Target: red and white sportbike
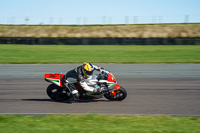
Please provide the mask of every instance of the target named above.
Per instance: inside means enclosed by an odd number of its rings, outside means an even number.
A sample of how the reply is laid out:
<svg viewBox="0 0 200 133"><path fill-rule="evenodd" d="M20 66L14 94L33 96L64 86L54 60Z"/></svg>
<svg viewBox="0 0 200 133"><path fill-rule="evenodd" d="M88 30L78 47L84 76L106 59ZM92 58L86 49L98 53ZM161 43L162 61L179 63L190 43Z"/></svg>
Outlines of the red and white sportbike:
<svg viewBox="0 0 200 133"><path fill-rule="evenodd" d="M125 89L118 84L115 78L111 73L107 71L104 71L99 74L95 74L89 77L86 81L86 82L89 86L93 86L98 85L101 87L107 88L106 89L106 91L104 91L101 93L93 93L85 91L80 85L79 83L75 83L74 85L78 91L79 93L79 99L82 100L93 100L101 98L104 96L107 99L111 101L121 101L125 99L127 95L127 93ZM70 89L67 87L65 79L63 73L48 73L44 75L45 81L53 83L48 86L46 91L48 96L53 100L55 101L62 102L67 101L73 98L73 96L71 93Z"/></svg>

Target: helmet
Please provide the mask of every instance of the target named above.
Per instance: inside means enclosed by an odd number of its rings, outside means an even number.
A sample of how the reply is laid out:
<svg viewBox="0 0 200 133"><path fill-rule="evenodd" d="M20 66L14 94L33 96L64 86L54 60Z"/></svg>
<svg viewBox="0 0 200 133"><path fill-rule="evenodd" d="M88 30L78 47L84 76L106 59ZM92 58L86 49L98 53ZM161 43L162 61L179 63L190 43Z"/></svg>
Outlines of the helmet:
<svg viewBox="0 0 200 133"><path fill-rule="evenodd" d="M82 66L82 71L85 76L88 77L93 74L94 68L92 64L90 63L84 63Z"/></svg>

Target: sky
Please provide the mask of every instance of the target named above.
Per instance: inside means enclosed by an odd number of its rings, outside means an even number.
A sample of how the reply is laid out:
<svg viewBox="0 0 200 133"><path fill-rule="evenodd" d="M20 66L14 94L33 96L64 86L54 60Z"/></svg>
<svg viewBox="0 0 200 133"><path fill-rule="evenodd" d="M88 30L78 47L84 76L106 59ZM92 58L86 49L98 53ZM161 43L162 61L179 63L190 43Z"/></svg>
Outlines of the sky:
<svg viewBox="0 0 200 133"><path fill-rule="evenodd" d="M196 22L200 22L200 0L0 0L0 24L114 24L151 23L173 23Z"/></svg>

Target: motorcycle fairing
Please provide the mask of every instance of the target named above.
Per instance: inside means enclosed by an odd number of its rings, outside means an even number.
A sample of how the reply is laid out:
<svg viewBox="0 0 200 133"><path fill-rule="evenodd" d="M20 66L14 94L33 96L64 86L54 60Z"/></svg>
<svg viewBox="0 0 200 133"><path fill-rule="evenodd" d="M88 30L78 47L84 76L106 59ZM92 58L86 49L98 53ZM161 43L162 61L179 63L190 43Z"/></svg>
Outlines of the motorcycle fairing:
<svg viewBox="0 0 200 133"><path fill-rule="evenodd" d="M117 83L113 89L119 89L120 87L119 83L118 85Z"/></svg>
<svg viewBox="0 0 200 133"><path fill-rule="evenodd" d="M44 75L45 80L49 82L51 82L57 85L57 86L64 87L66 86L63 85L64 75L63 73L48 73Z"/></svg>
<svg viewBox="0 0 200 133"><path fill-rule="evenodd" d="M108 77L107 80L108 82L112 82L116 83L116 80L114 76L112 75L114 74L108 73Z"/></svg>
<svg viewBox="0 0 200 133"><path fill-rule="evenodd" d="M109 89L113 89L116 85L116 83L109 83L108 88Z"/></svg>

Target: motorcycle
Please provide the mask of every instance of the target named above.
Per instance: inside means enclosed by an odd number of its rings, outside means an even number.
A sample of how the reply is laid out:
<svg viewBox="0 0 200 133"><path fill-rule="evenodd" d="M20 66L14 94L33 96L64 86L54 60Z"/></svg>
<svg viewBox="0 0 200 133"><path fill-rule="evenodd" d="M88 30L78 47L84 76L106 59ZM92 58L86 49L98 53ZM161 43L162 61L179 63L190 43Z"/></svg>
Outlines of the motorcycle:
<svg viewBox="0 0 200 133"><path fill-rule="evenodd" d="M109 100L112 101L120 101L124 100L127 96L127 92L126 91L123 87L118 84L115 78L112 73L109 72L104 70L99 74L95 74L86 79L86 83L90 86L94 86L97 85L106 89L101 93L93 93L85 91L80 85L81 84L77 83L73 84L73 85L79 93L79 99L82 100L92 100L99 99L104 97ZM70 89L67 85L66 83L65 76L63 73L48 73L44 75L44 77L47 82L51 82L52 84L49 85L46 90L47 95L53 100L58 102L62 102L67 101L73 98L73 94L72 94Z"/></svg>

